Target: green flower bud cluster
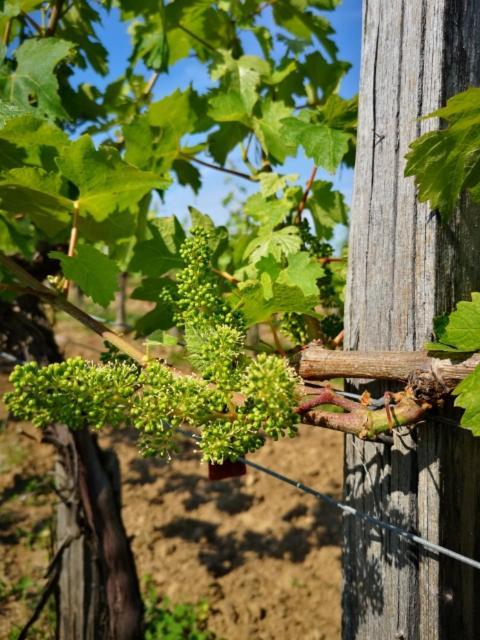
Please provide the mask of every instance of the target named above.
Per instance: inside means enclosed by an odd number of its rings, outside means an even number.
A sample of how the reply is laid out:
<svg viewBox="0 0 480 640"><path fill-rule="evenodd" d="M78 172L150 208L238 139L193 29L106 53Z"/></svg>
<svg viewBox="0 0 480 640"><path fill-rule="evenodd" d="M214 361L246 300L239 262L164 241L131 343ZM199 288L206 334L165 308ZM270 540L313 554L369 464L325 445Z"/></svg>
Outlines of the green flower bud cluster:
<svg viewBox="0 0 480 640"><path fill-rule="evenodd" d="M284 359L262 353L256 359L251 361L244 373L240 382L240 391L247 399L245 405L239 409L239 414L245 417L245 421L251 431L262 429L267 435L275 440L286 435L291 437L297 434L298 415L293 410L298 401L297 388L301 380Z"/></svg>
<svg viewBox="0 0 480 640"><path fill-rule="evenodd" d="M210 422L213 415L221 415L225 407L222 395L215 389L209 388L207 383L197 378L176 376L167 366L157 361L151 361L138 377L139 389L133 400L130 410L130 418L135 427L142 432L139 444L143 455L169 455L174 448L174 439L176 428L183 424L198 427Z"/></svg>
<svg viewBox="0 0 480 640"><path fill-rule="evenodd" d="M189 359L196 370L201 373L204 379L214 381L221 390L228 394L238 385L239 373L245 365L245 358L243 354L245 339L245 333L234 327L226 325L211 325L202 321L195 324L187 324L185 328L185 339Z"/></svg>
<svg viewBox="0 0 480 640"><path fill-rule="evenodd" d="M116 347L112 344L106 341L103 342L104 348L100 355L100 362L104 364L119 364L121 363L128 364L135 368L139 373L140 365L136 362L129 356L123 353Z"/></svg>
<svg viewBox="0 0 480 640"><path fill-rule="evenodd" d="M235 390L230 378L225 377L228 390L219 383L214 387L201 378L180 376L160 361L151 361L140 372L137 365L124 362L97 364L76 358L43 367L30 363L15 368L10 379L15 389L4 397L12 413L43 428L57 421L74 429L132 424L140 431L139 448L144 455L169 456L175 449L175 432L179 426L185 424L202 430L201 449L205 460L216 462L237 458L262 446L266 436L276 439L283 435L295 435L297 418L292 409L296 405L295 389L299 379L282 358L260 354L258 358L240 366L234 376ZM228 363L239 344L239 336L230 330L220 331L216 339L230 351ZM246 396L244 404L238 408L233 401L234 390ZM221 383L223 371L217 362Z"/></svg>
<svg viewBox="0 0 480 640"><path fill-rule="evenodd" d="M299 379L293 370L289 367L284 359L264 354L260 354L256 360L252 360L242 373L239 382L239 390L246 398L244 405L238 408L234 419L226 420L221 418L204 425L200 446L204 459L220 463L227 459L234 460L248 452L254 452L263 446L267 435L275 440L286 435L293 437L297 432L298 416L292 411L297 402L296 391Z"/></svg>
<svg viewBox="0 0 480 640"><path fill-rule="evenodd" d="M201 227L193 227L189 238L184 241L180 249L180 254L186 266L177 273L177 290L178 298L176 302L179 310L176 319L179 324L198 323L200 317L212 324L221 324L243 328L243 317L231 310L220 295L217 281L213 275L211 262L213 253L209 243L212 237L211 231Z"/></svg>
<svg viewBox="0 0 480 640"><path fill-rule="evenodd" d="M261 434L257 432L250 432L246 426L244 420L240 419L235 421L219 420L206 425L202 432L202 438L199 445L204 460L221 464L226 460L230 460L234 461L248 453L253 453L262 447L265 441L265 437Z"/></svg>
<svg viewBox="0 0 480 640"><path fill-rule="evenodd" d="M15 368L9 378L15 390L5 395L5 401L9 409L13 414L30 421L36 426L45 427L54 422L64 423L73 429L79 429L87 425L94 428L99 428L107 424L118 426L124 422L130 399L135 391L138 376L136 367L126 363L108 364L99 366L78 357L60 363L56 363L40 368L37 363L29 363Z"/></svg>

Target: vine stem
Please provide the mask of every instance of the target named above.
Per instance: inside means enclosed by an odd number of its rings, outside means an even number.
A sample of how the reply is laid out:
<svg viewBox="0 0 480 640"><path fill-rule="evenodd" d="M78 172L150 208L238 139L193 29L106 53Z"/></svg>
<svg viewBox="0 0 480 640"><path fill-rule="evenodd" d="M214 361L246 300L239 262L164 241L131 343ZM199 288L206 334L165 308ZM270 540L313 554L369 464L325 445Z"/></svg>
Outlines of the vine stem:
<svg viewBox="0 0 480 640"><path fill-rule="evenodd" d="M143 95L144 99L148 99L150 96L156 83L157 82L160 75L160 71L155 71L152 75L147 83L143 92Z"/></svg>
<svg viewBox="0 0 480 640"><path fill-rule="evenodd" d="M64 311L69 315L93 331L98 335L128 355L139 364L144 365L146 361L144 353L134 345L124 338L112 331L105 325L98 321L70 302L61 294L51 288L44 285L31 275L13 259L0 252L0 264L13 274L37 296Z"/></svg>
<svg viewBox="0 0 480 640"><path fill-rule="evenodd" d="M286 357L286 354L282 346L279 338L278 333L272 321L269 324L271 329L276 349L283 357Z"/></svg>
<svg viewBox="0 0 480 640"><path fill-rule="evenodd" d="M202 166L225 173L251 181L256 181L256 178L249 174L239 171L233 169L229 169L200 159L194 156L183 153L178 154L184 159L189 161L194 162Z"/></svg>
<svg viewBox="0 0 480 640"><path fill-rule="evenodd" d="M42 35L43 31L40 25L30 16L25 12L23 10L20 15L37 33L37 34Z"/></svg>
<svg viewBox="0 0 480 640"><path fill-rule="evenodd" d="M188 35L198 42L208 50L209 50L216 54L217 52L215 48L209 43L184 26L179 22L176 26L183 31Z"/></svg>
<svg viewBox="0 0 480 640"><path fill-rule="evenodd" d="M232 284L238 284L239 280L232 275L225 271L222 271L218 269L214 268L212 268L213 273L214 273L219 276L226 280Z"/></svg>
<svg viewBox="0 0 480 640"><path fill-rule="evenodd" d="M10 40L12 24L12 19L9 19L6 24L5 29L3 35L2 42L7 48Z"/></svg>
<svg viewBox="0 0 480 640"><path fill-rule="evenodd" d="M303 211L305 208L308 197L314 181L318 170L318 166L313 166L310 176L308 180L301 200L298 206L295 218L294 219L294 224L299 225L301 221Z"/></svg>
<svg viewBox="0 0 480 640"><path fill-rule="evenodd" d="M78 235L79 207L79 203L77 199L74 203L72 225L70 236L68 251L68 257L73 257L75 252L76 247L78 240ZM70 280L66 279L63 289L64 296L68 297L69 290L70 284Z"/></svg>
<svg viewBox="0 0 480 640"><path fill-rule="evenodd" d="M46 36L53 36L55 33L61 16L64 0L57 0L51 10L49 21L45 33Z"/></svg>
<svg viewBox="0 0 480 640"><path fill-rule="evenodd" d="M320 264L325 264L334 263L345 262L347 258L339 257L332 257L328 256L330 257L320 257L317 259Z"/></svg>

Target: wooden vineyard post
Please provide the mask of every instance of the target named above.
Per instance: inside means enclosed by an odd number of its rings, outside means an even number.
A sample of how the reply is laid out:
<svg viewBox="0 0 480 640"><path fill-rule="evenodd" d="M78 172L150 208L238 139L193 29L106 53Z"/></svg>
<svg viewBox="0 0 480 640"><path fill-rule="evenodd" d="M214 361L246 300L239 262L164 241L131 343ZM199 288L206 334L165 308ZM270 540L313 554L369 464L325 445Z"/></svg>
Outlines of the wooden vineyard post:
<svg viewBox="0 0 480 640"><path fill-rule="evenodd" d="M419 134L441 125L437 120L419 121L420 117L445 104L447 98L469 86L480 85L480 0L365 0L363 4L363 38L358 145L350 238L350 253L346 308L345 349L363 351L416 350L430 338L433 317L451 309L458 300L468 299L471 290L480 290L480 210L464 198L451 222L442 225L437 214L416 200L414 181L403 177L407 147ZM394 447L364 442L347 435L345 454L345 497L356 507L472 557L480 558L480 439L475 440L467 431L433 422L410 435L407 429L394 437ZM457 562L427 554L388 534L347 517L344 524L343 640L480 638L480 573ZM379 383L367 386L375 396L388 387Z"/></svg>

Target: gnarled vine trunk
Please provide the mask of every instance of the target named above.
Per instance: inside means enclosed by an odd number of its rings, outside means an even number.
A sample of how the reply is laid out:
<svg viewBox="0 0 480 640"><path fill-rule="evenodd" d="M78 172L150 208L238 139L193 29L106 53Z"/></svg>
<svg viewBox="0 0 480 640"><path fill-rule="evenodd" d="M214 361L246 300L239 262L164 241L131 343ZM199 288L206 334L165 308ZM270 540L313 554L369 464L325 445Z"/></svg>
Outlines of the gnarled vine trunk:
<svg viewBox="0 0 480 640"><path fill-rule="evenodd" d="M358 145L351 227L345 346L352 351L418 350L430 337L433 317L452 309L455 303L480 288L480 211L464 198L451 222L443 225L427 205L418 203L413 180L403 178L407 145L423 132L441 125L438 121L418 119L444 104L448 97L480 82L480 0L363 0L363 40ZM407 430L394 436L393 448L346 437L345 462L345 496L354 506L467 555L480 558L480 462L480 441L461 429L432 422L411 436ZM344 528L343 636L346 640L379 638L420 640L455 638L472 639L480 637L480 615L477 608L480 589L480 573L455 561L437 557L410 546L391 533L381 532L347 517ZM369 386L371 394L379 395L385 387L378 384Z"/></svg>

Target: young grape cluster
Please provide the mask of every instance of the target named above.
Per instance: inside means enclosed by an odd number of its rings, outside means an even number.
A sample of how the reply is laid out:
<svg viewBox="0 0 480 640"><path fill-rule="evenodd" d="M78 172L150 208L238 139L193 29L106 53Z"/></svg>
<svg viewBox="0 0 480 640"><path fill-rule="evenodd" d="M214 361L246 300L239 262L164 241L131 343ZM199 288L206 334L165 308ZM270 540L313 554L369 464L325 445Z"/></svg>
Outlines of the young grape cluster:
<svg viewBox="0 0 480 640"><path fill-rule="evenodd" d="M118 426L124 422L130 400L135 390L138 376L136 367L126 363L120 363L100 365L76 357L60 363L56 363L43 367L34 362L16 366L10 377L10 381L13 385L13 391L5 394L5 402L13 414L30 421L38 427L45 427L54 422L64 423L73 429L81 429L87 424L93 428L99 428L107 424Z"/></svg>
<svg viewBox="0 0 480 640"><path fill-rule="evenodd" d="M296 433L297 415L292 411L297 402L298 377L283 358L262 354L255 359L248 359L244 352L246 334L242 316L231 310L222 298L212 274L211 261L210 232L196 228L182 246L182 256L187 266L178 273L178 324L184 328L188 355L198 375L181 375L163 362L156 360L149 361L143 368L110 348L99 365L76 358L44 367L31 363L16 367L11 376L13 391L6 396L7 405L12 413L41 427L59 421L73 428L133 425L140 431L139 445L142 454L169 456L175 449L175 432L182 424L201 429L202 438L199 445L205 460L216 462L235 459L262 446L267 436L275 439Z"/></svg>

